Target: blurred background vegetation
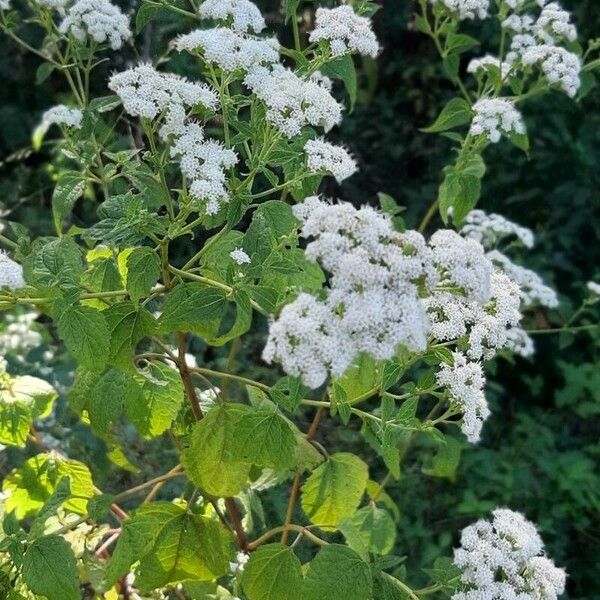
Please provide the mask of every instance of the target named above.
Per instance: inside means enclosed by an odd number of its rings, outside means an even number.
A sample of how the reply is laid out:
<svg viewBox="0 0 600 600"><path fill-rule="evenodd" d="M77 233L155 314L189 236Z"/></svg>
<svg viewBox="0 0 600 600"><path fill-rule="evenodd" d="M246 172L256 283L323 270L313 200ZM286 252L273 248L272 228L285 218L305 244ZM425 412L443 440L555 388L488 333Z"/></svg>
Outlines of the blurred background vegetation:
<svg viewBox="0 0 600 600"><path fill-rule="evenodd" d="M431 463L431 442L424 440L409 454L400 479L387 489L399 508L396 554L406 556L407 570L416 585L427 581L422 569L431 567L436 556L450 556L460 529L500 504L519 510L540 526L550 556L569 573L568 598L582 600L600 599L600 386L599 335L597 330L574 335L536 335L537 352L531 360L498 360L489 372L488 397L493 411L478 447L464 445L459 466L440 478L422 473ZM558 94L523 105L531 140L529 157L503 142L486 150L488 168L480 207L503 215L535 230L537 246L521 258L560 293L561 309L537 314L531 328L559 326L580 306L588 279L600 280L600 95L595 87L578 103ZM409 227L416 226L436 195L443 166L452 160L451 141L419 131L430 124L455 91L443 75L433 44L413 27L414 3L409 0L381 0L374 22L384 50L378 61L359 61L360 103L332 136L347 145L357 158L361 170L340 188L328 180L322 191L357 204L376 203L379 191L389 194L407 209L403 215ZM34 75L40 62L0 36L0 209L3 218L23 223L36 235L51 233L50 198L59 157L51 158L51 143L39 153L31 151L31 133L43 110L67 98L67 90L57 76L36 84ZM128 455L142 470L136 475L109 462L102 442L93 439L84 425L74 423L63 398L57 419L43 426L71 455L91 462L99 487L124 486L172 465L176 455L159 441L143 447L129 430ZM386 471L352 423L346 428L328 418L321 427L318 438L332 451L350 448L370 458L371 478L381 480ZM12 369L39 374L67 389L71 375L69 359L58 350L51 359L38 348ZM170 18L146 29L136 40L142 59L192 24ZM600 2L596 0L562 0L573 11L582 42L600 34ZM277 377L257 361L263 341L259 331L239 352L237 370L268 382ZM258 1L281 41L290 41L278 0ZM108 72L137 59L132 50L113 56L110 64L101 65L96 81L97 95L105 95ZM264 509L274 516L284 513L285 491L266 495ZM200 346L193 348L199 362L223 367L225 356ZM4 475L22 456L7 450L0 455L0 475ZM90 201L77 205L74 223L94 214L95 204ZM492 43L496 34L491 28L475 35ZM188 66L175 59L170 66L184 73ZM44 347L55 347L51 334L45 334ZM307 23L312 3L303 3ZM189 255L193 241L179 250ZM484 44L474 52L481 55L488 50ZM121 6L134 10L133 0Z"/></svg>

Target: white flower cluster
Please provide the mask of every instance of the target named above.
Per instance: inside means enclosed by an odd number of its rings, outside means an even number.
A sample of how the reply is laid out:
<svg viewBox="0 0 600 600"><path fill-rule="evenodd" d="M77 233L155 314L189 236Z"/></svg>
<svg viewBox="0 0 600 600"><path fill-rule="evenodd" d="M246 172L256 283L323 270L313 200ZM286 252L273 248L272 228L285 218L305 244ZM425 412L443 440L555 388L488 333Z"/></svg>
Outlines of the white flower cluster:
<svg viewBox="0 0 600 600"><path fill-rule="evenodd" d="M218 102L215 92L208 85L198 82L192 82L175 74L158 72L152 65L143 63L135 67L113 75L109 81L108 87L119 96L127 113L133 116L155 119L162 113L176 106L192 107L199 104L212 109L217 108Z"/></svg>
<svg viewBox="0 0 600 600"><path fill-rule="evenodd" d="M226 148L218 141L204 138L204 131L200 124L187 119L186 108L201 104L207 108L214 109L218 103L216 93L205 84L193 82L173 74L157 72L151 65L144 64L112 76L108 86L119 95L126 111L130 114L151 119L164 115L164 122L160 129L160 136L165 140L172 137L171 156L179 160L182 172L190 181L189 192L192 199L205 203L206 214L214 214L229 198L225 185L226 178L225 170L235 165L238 159L235 152Z"/></svg>
<svg viewBox="0 0 600 600"><path fill-rule="evenodd" d="M70 32L79 42L84 42L89 35L97 43L109 42L113 50L119 49L132 35L129 25L129 18L122 13L120 9L108 0L77 0L68 10L66 15L59 26L59 31L64 34Z"/></svg>
<svg viewBox="0 0 600 600"><path fill-rule="evenodd" d="M10 10L10 0L0 0L0 10Z"/></svg>
<svg viewBox="0 0 600 600"><path fill-rule="evenodd" d="M75 108L71 108L61 104L62 105L57 105L45 111L42 117L38 130L47 131L50 126L54 124L61 126L72 127L78 130L81 126L81 122L83 118L83 114L81 110Z"/></svg>
<svg viewBox="0 0 600 600"><path fill-rule="evenodd" d="M201 18L210 18L230 24L231 28L237 32L246 32L250 30L258 33L266 27L265 21L258 7L253 3L248 0L204 0L197 10Z"/></svg>
<svg viewBox="0 0 600 600"><path fill-rule="evenodd" d="M489 6L489 0L430 0L431 4L444 6L447 10L458 15L460 20L471 19L483 19L488 16Z"/></svg>
<svg viewBox="0 0 600 600"><path fill-rule="evenodd" d="M307 158L307 164L309 171L317 173L324 171L331 173L336 180L340 182L354 174L357 170L357 166L355 161L345 148L331 144L322 139L308 140L304 147Z"/></svg>
<svg viewBox="0 0 600 600"><path fill-rule="evenodd" d="M501 63L499 58L489 54L481 57L472 59L467 66L467 72L476 75L478 75L483 72L488 72L493 68L499 69L502 80L505 80L511 70L511 66L505 61Z"/></svg>
<svg viewBox="0 0 600 600"><path fill-rule="evenodd" d="M483 210L474 210L467 215L461 234L466 237L479 241L487 251L486 256L493 264L513 281L519 285L522 304L525 308L537 304L551 308L558 306L558 299L555 291L545 285L540 277L534 272L514 263L504 254L495 248L498 243L508 237L516 236L517 240L527 248L533 247L534 239L532 231L512 222L497 214L487 215Z"/></svg>
<svg viewBox="0 0 600 600"><path fill-rule="evenodd" d="M421 235L415 232L399 233L394 230L389 218L368 207L356 209L347 203L329 205L314 196L294 208L295 215L302 223L301 236L312 239L306 247L306 258L319 263L331 274L329 290L325 299L319 299L304 293L283 309L278 319L271 324L268 341L262 356L268 362L279 360L287 373L301 377L308 386L314 388L324 383L329 373L340 376L360 352L366 352L378 359L390 359L399 343L419 352L426 347L427 321L418 294L417 279L434 285L437 271L431 266L431 253Z"/></svg>
<svg viewBox="0 0 600 600"><path fill-rule="evenodd" d="M484 422L490 414L483 390L486 381L481 364L467 360L466 356L457 352L453 352L453 365L442 363L436 377L438 385L448 387L451 399L459 407L464 414L461 429L470 443L476 443L480 440L481 430Z"/></svg>
<svg viewBox="0 0 600 600"><path fill-rule="evenodd" d="M332 9L324 8L318 8L316 12L315 27L309 37L309 42L317 42L321 40L328 40L332 56L343 56L347 51L373 57L377 57L380 47L372 28L370 19L357 15L351 6L343 5Z"/></svg>
<svg viewBox="0 0 600 600"><path fill-rule="evenodd" d="M231 257L233 261L239 265L246 264L250 264L251 260L247 253L243 249L239 248L235 248L234 250L230 252L229 256Z"/></svg>
<svg viewBox="0 0 600 600"><path fill-rule="evenodd" d="M559 45L562 41L573 42L577 39L577 29L570 21L570 13L562 8L558 2L545 3L538 1L542 9L537 19L529 14L512 14L503 21L503 28L513 34L507 58L508 63L517 67L526 67L538 65L549 83L557 86L571 97L575 95L580 86L581 61L578 56Z"/></svg>
<svg viewBox="0 0 600 600"><path fill-rule="evenodd" d="M552 560L543 555L544 546L535 526L520 513L503 508L494 510L492 522L480 520L462 530L460 547L454 550L454 564L463 570L462 581L467 589L454 594L451 600L556 600L559 594L564 592L566 577L565 571L555 566Z"/></svg>
<svg viewBox="0 0 600 600"><path fill-rule="evenodd" d="M11 259L4 253L0 251L0 287L6 287L14 290L19 289L25 286L25 282L23 278L23 271L22 266Z"/></svg>
<svg viewBox="0 0 600 600"><path fill-rule="evenodd" d="M267 105L267 119L286 136L292 137L298 134L305 125L321 126L326 132L341 121L342 106L332 97L329 91L330 83L328 79L321 76L313 77L306 79L301 78L292 71L279 64L275 64L270 69L263 66L252 67L248 72L244 80L245 85L249 87L254 94Z"/></svg>
<svg viewBox="0 0 600 600"><path fill-rule="evenodd" d="M217 27L210 29L198 29L188 34L182 35L176 40L175 45L178 51L186 51L192 53L200 53L206 61L215 64L224 71L233 71L239 69L246 70L255 65L278 63L280 43L274 38L261 38L246 34L242 34L228 28Z"/></svg>
<svg viewBox="0 0 600 600"><path fill-rule="evenodd" d="M475 136L484 135L493 143L497 143L500 139L502 135L519 134L526 134L525 126L521 115L510 100L503 98L485 98L478 101L472 106L475 113L470 129L470 134Z"/></svg>
<svg viewBox="0 0 600 600"><path fill-rule="evenodd" d="M593 294L597 296L600 296L600 284L593 281L589 281L586 285L587 289Z"/></svg>
<svg viewBox="0 0 600 600"><path fill-rule="evenodd" d="M532 248L534 244L534 235L531 230L510 221L501 215L493 213L487 214L482 210L476 209L469 212L465 219L460 232L464 237L474 239L481 243L487 249L494 248L497 243L508 237L515 236L526 248Z"/></svg>

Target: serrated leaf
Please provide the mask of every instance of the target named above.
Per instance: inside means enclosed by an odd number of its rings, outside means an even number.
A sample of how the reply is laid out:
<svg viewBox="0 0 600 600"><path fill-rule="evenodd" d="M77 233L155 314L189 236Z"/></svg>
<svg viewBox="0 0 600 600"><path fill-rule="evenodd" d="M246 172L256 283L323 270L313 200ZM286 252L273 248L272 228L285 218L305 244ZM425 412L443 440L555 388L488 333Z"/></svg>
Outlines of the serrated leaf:
<svg viewBox="0 0 600 600"><path fill-rule="evenodd" d="M438 451L432 460L432 465L428 468L423 468L424 473L431 476L447 478L454 482L456 479L456 471L460 463L460 458L462 450L462 444L456 439L449 436L445 436L445 444L440 445Z"/></svg>
<svg viewBox="0 0 600 600"><path fill-rule="evenodd" d="M326 76L342 80L350 100L350 108L352 111L356 103L357 95L357 77L355 65L351 55L347 54L336 58L322 66L320 70Z"/></svg>
<svg viewBox="0 0 600 600"><path fill-rule="evenodd" d="M465 100L461 98L454 98L448 102L432 125L421 130L428 133L433 133L442 132L465 124L471 121L473 114L470 104Z"/></svg>
<svg viewBox="0 0 600 600"><path fill-rule="evenodd" d="M86 367L101 370L106 363L109 350L109 331L106 319L101 312L91 307L83 306L71 306L62 311L58 320L58 331L67 348L76 360Z"/></svg>
<svg viewBox="0 0 600 600"><path fill-rule="evenodd" d="M384 555L389 553L394 548L396 533L394 521L387 511L373 506L367 506L359 510L352 516L341 521L339 528L349 546L360 554L363 558L368 559L369 553Z"/></svg>
<svg viewBox="0 0 600 600"><path fill-rule="evenodd" d="M144 247L146 248L135 248L126 258L127 272L126 288L132 300L137 301L149 295L152 288L156 285L161 273L159 257L153 249Z"/></svg>
<svg viewBox="0 0 600 600"><path fill-rule="evenodd" d="M44 596L49 600L77 600L81 598L79 589L77 567L75 557L68 543L58 535L50 535L34 540L25 552L22 571L23 581L33 593Z"/></svg>
<svg viewBox="0 0 600 600"><path fill-rule="evenodd" d="M290 547L277 543L262 546L252 553L249 560L244 569L241 582L245 594L248 600L272 600L276 598L291 600L295 597L302 598L300 592L303 582L301 563Z"/></svg>
<svg viewBox="0 0 600 600"><path fill-rule="evenodd" d="M62 234L63 221L70 215L75 203L83 194L85 187L85 180L79 172L71 171L65 171L59 178L54 190L52 198L52 210L55 229L58 235Z"/></svg>
<svg viewBox="0 0 600 600"><path fill-rule="evenodd" d="M73 238L64 237L59 239L41 240L34 242L32 251L25 259L23 263L25 281L30 284L37 287L44 287L59 290L68 285L74 285L78 283L83 273L82 253Z"/></svg>
<svg viewBox="0 0 600 600"><path fill-rule="evenodd" d="M302 489L301 504L306 515L312 523L326 529L331 528L336 528L343 519L351 516L356 512L366 488L368 477L368 466L358 457L349 453L337 453L332 455L313 472L306 481Z"/></svg>

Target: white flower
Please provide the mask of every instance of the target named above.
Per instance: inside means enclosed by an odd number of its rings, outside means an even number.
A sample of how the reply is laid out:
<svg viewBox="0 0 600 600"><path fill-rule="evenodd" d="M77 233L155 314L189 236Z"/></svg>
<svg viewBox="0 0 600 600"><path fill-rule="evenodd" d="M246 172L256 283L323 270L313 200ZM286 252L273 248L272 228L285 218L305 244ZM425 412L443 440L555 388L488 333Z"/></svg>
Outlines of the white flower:
<svg viewBox="0 0 600 600"><path fill-rule="evenodd" d="M452 230L437 230L430 239L430 245L433 251L433 260L443 273L443 279L442 284L449 285L455 285L463 289L466 293L468 298L483 304L490 298L490 280L492 268L490 263L485 257L483 246L477 241L473 239L465 239Z"/></svg>
<svg viewBox="0 0 600 600"><path fill-rule="evenodd" d="M208 108L215 109L218 103L216 94L210 87L203 83L189 81L185 78L171 73L160 73L150 65L142 63L138 66L113 75L110 79L108 87L120 97L126 111L131 115L153 119L166 110L175 105L181 105L191 107L200 104Z"/></svg>
<svg viewBox="0 0 600 600"><path fill-rule="evenodd" d="M11 259L4 253L0 251L0 287L6 287L15 290L25 286L25 282L23 278L23 267Z"/></svg>
<svg viewBox="0 0 600 600"><path fill-rule="evenodd" d="M10 0L0 0L0 10L10 10Z"/></svg>
<svg viewBox="0 0 600 600"><path fill-rule="evenodd" d="M372 28L370 19L357 15L351 6L343 5L332 9L324 8L317 8L315 22L315 29L310 33L309 42L315 42L325 40L329 41L332 56L341 56L348 51L373 57L377 56L380 48Z"/></svg>
<svg viewBox="0 0 600 600"><path fill-rule="evenodd" d="M42 343L42 335L32 327L39 314L34 312L28 312L16 316L9 314L6 315L7 325L4 331L0 331L0 355L5 356L8 352L13 352L16 359L22 361L29 350L39 347Z"/></svg>
<svg viewBox="0 0 600 600"><path fill-rule="evenodd" d="M326 171L332 174L339 183L354 174L357 170L357 166L355 161L345 148L331 144L323 140L308 140L304 146L304 150L307 156L307 164L309 171L317 173L322 171Z"/></svg>
<svg viewBox="0 0 600 600"><path fill-rule="evenodd" d="M507 340L505 346L505 348L511 352L524 358L531 357L535 352L534 342L533 341L526 331L519 327L513 327L507 331Z"/></svg>
<svg viewBox="0 0 600 600"><path fill-rule="evenodd" d="M500 71L501 80L505 80L511 70L511 65L506 61L500 62L499 58L488 54L478 58L473 58L469 63L467 67L467 72L477 75L483 72L489 72L494 67Z"/></svg>
<svg viewBox="0 0 600 600"><path fill-rule="evenodd" d="M237 32L245 32L252 30L257 33L263 30L266 26L265 21L258 7L253 3L248 0L204 0L199 7L198 12L201 17L224 21L231 19L231 28Z"/></svg>
<svg viewBox="0 0 600 600"><path fill-rule="evenodd" d="M497 250L493 250L486 254L487 258L513 281L519 285L521 297L522 306L527 307L537 304L551 308L557 307L559 303L556 292L544 284L541 278L535 272L514 263L506 256Z"/></svg>
<svg viewBox="0 0 600 600"><path fill-rule="evenodd" d="M34 133L34 137L45 134L51 125L55 124L60 126L69 127L80 130L83 117L83 114L81 110L75 108L71 108L61 104L53 107L45 111L39 124Z"/></svg>
<svg viewBox="0 0 600 600"><path fill-rule="evenodd" d="M515 236L526 248L532 248L534 244L534 233L529 229L521 226L508 220L504 217L498 214L493 213L487 214L482 210L476 209L469 212L465 218L464 223L459 233L465 237L474 239L481 243L486 250L493 249L497 243L508 237Z"/></svg>
<svg viewBox="0 0 600 600"><path fill-rule="evenodd" d="M593 294L599 296L600 296L600 284L593 281L589 281L586 285L589 291Z"/></svg>
<svg viewBox="0 0 600 600"><path fill-rule="evenodd" d="M239 573L243 572L245 566L250 558L249 554L241 551L236 554L236 561L229 563L231 573Z"/></svg>
<svg viewBox="0 0 600 600"><path fill-rule="evenodd" d="M191 53L201 53L204 59L208 62L214 63L227 72L239 69L247 69L256 65L278 63L280 43L274 38L263 39L258 37L239 33L227 28L214 28L212 29L198 29L188 34L180 36L174 44L178 51L187 51Z"/></svg>
<svg viewBox="0 0 600 600"><path fill-rule="evenodd" d="M64 33L70 32L79 42L84 42L88 35L97 43L109 42L113 50L120 49L124 42L131 38L132 33L129 27L129 19L123 14L119 8L107 0L78 0L68 9L65 17L59 26L59 32Z"/></svg>
<svg viewBox="0 0 600 600"><path fill-rule="evenodd" d="M537 20L536 25L538 28L543 29L555 38L563 38L573 43L577 38L577 29L570 21L571 16L569 12L563 9L558 2L551 2L543 7L540 15Z"/></svg>
<svg viewBox="0 0 600 600"><path fill-rule="evenodd" d="M250 264L251 260L247 253L243 249L239 248L235 248L229 255L232 259L235 262L239 265L246 264Z"/></svg>
<svg viewBox="0 0 600 600"><path fill-rule="evenodd" d="M473 107L475 114L470 129L470 134L475 136L484 135L493 143L497 143L500 139L502 134L506 135L515 134L525 134L526 130L520 113L515 107L513 102L505 98L485 98L476 102Z"/></svg>
<svg viewBox="0 0 600 600"><path fill-rule="evenodd" d="M489 0L430 0L432 5L441 4L447 8L451 13L456 13L461 20L478 18L483 19L488 16L489 4Z"/></svg>
<svg viewBox="0 0 600 600"><path fill-rule="evenodd" d="M581 84L580 75L582 65L579 57L575 54L566 50L562 47L550 45L540 45L528 47L524 50L521 57L522 63L527 66L528 65L539 64L545 77L549 84L559 86L570 98L575 96Z"/></svg>
<svg viewBox="0 0 600 600"><path fill-rule="evenodd" d="M331 95L328 89L313 79L302 79L289 69L277 64L270 69L263 66L255 66L250 69L244 80L245 85L249 87L255 95L267 105L267 119L286 136L292 137L298 134L305 125L310 125L322 127L327 131L340 122L342 107Z"/></svg>
<svg viewBox="0 0 600 600"><path fill-rule="evenodd" d="M489 417L490 413L484 393L485 379L481 365L475 362L471 362L461 353L453 352L453 365L442 363L436 377L438 385L448 387L450 394L451 400L458 405L464 414L461 429L470 443L477 443L480 439L483 422Z"/></svg>
<svg viewBox="0 0 600 600"><path fill-rule="evenodd" d="M564 570L557 568L551 560L542 555L544 548L543 543L534 525L521 514L507 509L495 509L492 522L480 520L462 530L460 547L454 550L454 564L463 570L461 579L466 589L454 594L451 600L554 600L564 591L566 576Z"/></svg>

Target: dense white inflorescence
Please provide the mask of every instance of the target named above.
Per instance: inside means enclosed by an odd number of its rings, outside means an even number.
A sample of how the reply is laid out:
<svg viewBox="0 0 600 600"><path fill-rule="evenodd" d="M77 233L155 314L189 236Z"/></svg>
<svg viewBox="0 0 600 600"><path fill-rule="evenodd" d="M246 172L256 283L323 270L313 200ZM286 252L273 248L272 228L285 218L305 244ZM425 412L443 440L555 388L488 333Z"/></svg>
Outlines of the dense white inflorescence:
<svg viewBox="0 0 600 600"><path fill-rule="evenodd" d="M437 384L448 388L451 400L459 407L463 414L461 429L469 442L476 443L480 440L483 423L488 417L490 413L484 394L485 378L482 367L479 363L470 361L461 353L453 352L453 365L442 363L436 377Z"/></svg>
<svg viewBox="0 0 600 600"><path fill-rule="evenodd" d="M590 292L595 295L600 296L600 284L593 281L588 281L590 282L587 282L586 286Z"/></svg>
<svg viewBox="0 0 600 600"><path fill-rule="evenodd" d="M46 131L51 125L55 124L60 126L71 127L77 129L81 128L81 122L83 118L83 114L81 110L75 108L71 108L61 104L53 107L44 112L42 116L41 122L38 128Z"/></svg>
<svg viewBox="0 0 600 600"><path fill-rule="evenodd" d="M254 94L267 105L267 119L286 136L292 137L298 134L305 125L321 126L326 132L341 121L342 106L332 97L327 87L318 79L313 78L303 79L299 77L292 71L278 64L269 68L262 66L255 66L250 69L244 80L245 85L249 87Z"/></svg>
<svg viewBox="0 0 600 600"><path fill-rule="evenodd" d="M508 237L515 236L526 248L532 248L534 244L534 233L529 229L512 222L499 214L491 213L487 214L482 210L476 209L469 212L465 218L460 233L465 237L477 240L488 250L494 248L497 243Z"/></svg>
<svg viewBox="0 0 600 600"><path fill-rule="evenodd" d="M113 75L109 81L108 87L119 96L125 109L130 115L152 119L157 118L161 113L174 106L183 106L190 107L200 104L208 108L215 109L218 105L217 95L208 85L198 82L192 82L175 74L158 72L152 65L143 63L135 67Z"/></svg>
<svg viewBox="0 0 600 600"><path fill-rule="evenodd" d="M497 143L503 134L508 136L512 134L526 134L525 126L521 115L515 107L513 102L505 98L485 98L477 101L472 107L475 113L470 129L470 134L474 136L485 135L493 143Z"/></svg>
<svg viewBox="0 0 600 600"><path fill-rule="evenodd" d="M454 564L463 570L462 581L466 589L454 594L451 600L555 600L564 591L566 580L565 570L556 567L552 561L543 555L544 546L535 526L519 513L503 508L494 510L492 523L482 519L462 530L460 547L454 550Z"/></svg>
<svg viewBox="0 0 600 600"><path fill-rule="evenodd" d="M499 71L502 80L506 79L511 70L511 66L505 61L501 63L499 58L488 54L478 58L473 58L469 63L467 67L467 72L476 75L491 71L494 67Z"/></svg>
<svg viewBox="0 0 600 600"><path fill-rule="evenodd" d="M436 5L442 5L447 8L450 12L458 14L459 19L463 20L468 19L483 19L488 16L489 6L489 0L430 0L431 4Z"/></svg>
<svg viewBox="0 0 600 600"><path fill-rule="evenodd" d="M240 33L252 30L257 33L263 30L266 26L265 21L258 7L253 3L248 0L204 0L198 9L199 15L204 18L210 18L224 22L230 25L233 30Z"/></svg>
<svg viewBox="0 0 600 600"><path fill-rule="evenodd" d="M251 260L247 253L243 249L239 248L235 248L234 250L230 252L230 256L234 262L235 262L239 265L246 264L250 264Z"/></svg>
<svg viewBox="0 0 600 600"><path fill-rule="evenodd" d="M537 2L543 8L537 18L529 14L511 14L502 23L503 28L513 34L506 59L513 69L525 68L538 65L550 85L556 85L573 98L580 86L581 61L578 56L559 45L562 41L573 42L577 39L577 29L570 21L570 14L556 2L545 3Z"/></svg>
<svg viewBox="0 0 600 600"><path fill-rule="evenodd" d="M0 10L10 10L10 0L0 0Z"/></svg>
<svg viewBox="0 0 600 600"><path fill-rule="evenodd" d="M123 14L119 8L107 0L77 0L67 11L66 15L59 26L59 32L64 33L70 32L79 42L84 42L88 36L98 43L108 42L113 50L119 49L132 35L129 25L129 18Z"/></svg>
<svg viewBox="0 0 600 600"><path fill-rule="evenodd" d="M5 329L0 332L0 355L3 356L12 352L17 360L23 361L25 356L31 349L40 347L42 343L42 335L32 327L33 324L40 315L34 312L28 312L18 315L6 314L6 318L7 324Z"/></svg>
<svg viewBox="0 0 600 600"><path fill-rule="evenodd" d="M322 139L308 140L304 147L307 158L307 164L309 171L317 173L325 171L333 175L338 182L340 182L354 174L357 170L357 166L355 161L345 148L331 144Z"/></svg>
<svg viewBox="0 0 600 600"><path fill-rule="evenodd" d="M0 287L7 287L14 290L21 288L25 286L25 282L23 278L23 271L22 266L15 262L4 253L0 251Z"/></svg>
<svg viewBox="0 0 600 600"><path fill-rule="evenodd" d="M310 33L309 42L317 42L323 40L328 40L332 56L340 56L349 51L353 53L376 57L380 48L372 27L370 19L356 14L351 6L343 5L332 9L322 8L317 9L315 19L315 29Z"/></svg>
<svg viewBox="0 0 600 600"><path fill-rule="evenodd" d="M241 34L231 29L218 27L210 29L198 29L188 34L182 35L176 40L175 45L178 51L187 51L191 53L200 53L205 61L213 63L223 70L230 71L249 68L256 65L278 63L280 43L274 38L261 38L245 34Z"/></svg>

